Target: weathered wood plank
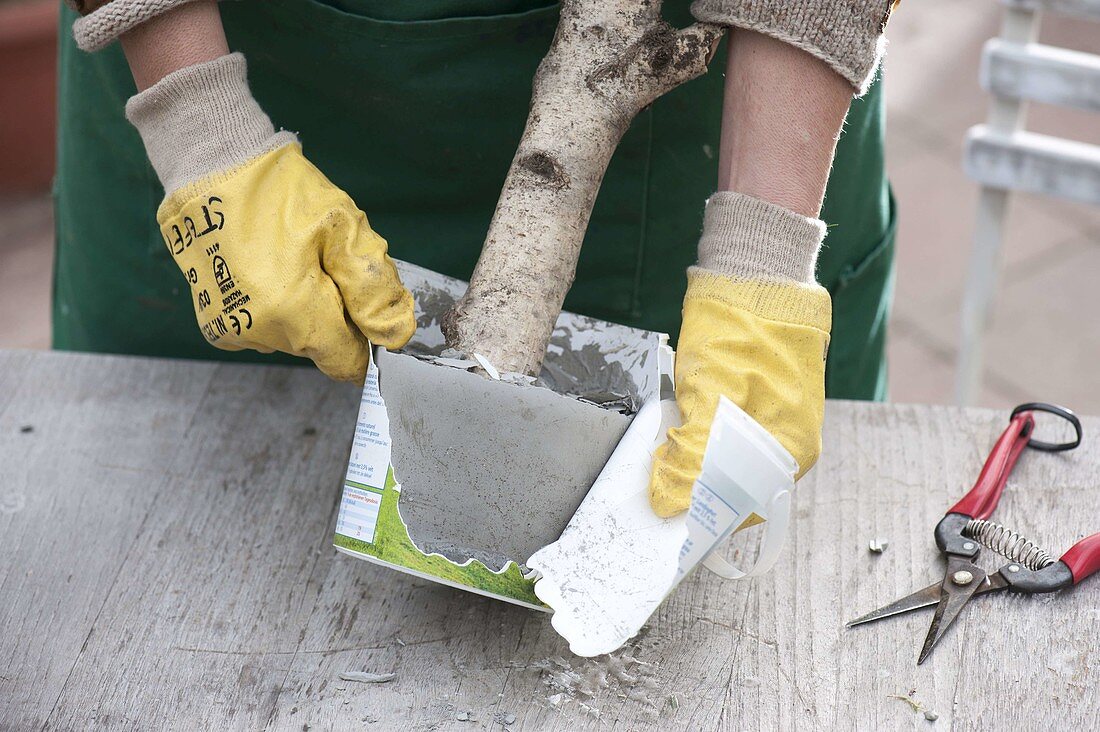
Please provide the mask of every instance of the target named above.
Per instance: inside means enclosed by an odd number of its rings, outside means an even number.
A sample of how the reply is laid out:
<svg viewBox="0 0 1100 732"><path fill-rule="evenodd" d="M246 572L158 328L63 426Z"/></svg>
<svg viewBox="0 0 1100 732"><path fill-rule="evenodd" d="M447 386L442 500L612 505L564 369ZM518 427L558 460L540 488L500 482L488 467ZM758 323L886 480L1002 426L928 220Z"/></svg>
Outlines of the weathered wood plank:
<svg viewBox="0 0 1100 732"><path fill-rule="evenodd" d="M1100 111L1100 55L1032 43L1016 43L995 38L988 40L983 49L980 77L980 83L985 90L1002 97L1070 107L1091 111Z"/></svg>
<svg viewBox="0 0 1100 732"><path fill-rule="evenodd" d="M352 434L358 401L355 386L331 384L316 371L286 368L257 370L221 365L211 373L207 389L191 395L196 415L179 441L183 448L164 462L164 483L120 570L122 576L143 578L140 582L120 583L111 593L50 718L48 726L65 730L92 721L126 726L185 719L190 729L259 728L266 724L300 642L302 629L319 589L313 575L322 557L332 553L325 539ZM163 690L180 688L182 682L190 697L182 701Z"/></svg>
<svg viewBox="0 0 1100 732"><path fill-rule="evenodd" d="M119 572L163 482L163 460L171 458L196 410L186 397L202 395L211 370L144 360L32 355L28 352L0 352L0 667L0 728L23 729L40 725L56 701L111 591L130 580Z"/></svg>
<svg viewBox="0 0 1100 732"><path fill-rule="evenodd" d="M846 631L842 622L932 581L942 572L931 531L945 509L969 487L1007 415L975 410L830 402L822 462L799 487L791 541L774 573L751 582L725 583L704 572L691 577L664 605L628 653L651 667L627 662L640 683L622 683L554 705L554 674L592 670L597 662L571 658L546 616L385 570L332 552L329 539L357 403L355 392L308 371L45 354L0 356L0 487L37 485L45 503L0 516L0 683L0 728L50 728L385 729L928 729L928 722L890 694L909 695L940 715L937 726L963 729L1079 727L1100 714L1096 680L1099 579L1051 598L990 597L977 600L923 667L914 662L931 614L927 612ZM1025 454L996 516L1057 552L1099 527L1100 419L1087 419L1084 448L1061 456ZM349 670L397 673L390 684L366 684L339 680ZM39 446L29 451L16 425L34 422ZM891 540L884 555L871 555L865 545L875 535ZM80 474L79 491L57 477L63 467ZM94 466L108 448L119 461L111 470ZM625 697L642 689L653 705ZM53 425L86 424L66 434ZM39 585L22 579L31 568Z"/></svg>

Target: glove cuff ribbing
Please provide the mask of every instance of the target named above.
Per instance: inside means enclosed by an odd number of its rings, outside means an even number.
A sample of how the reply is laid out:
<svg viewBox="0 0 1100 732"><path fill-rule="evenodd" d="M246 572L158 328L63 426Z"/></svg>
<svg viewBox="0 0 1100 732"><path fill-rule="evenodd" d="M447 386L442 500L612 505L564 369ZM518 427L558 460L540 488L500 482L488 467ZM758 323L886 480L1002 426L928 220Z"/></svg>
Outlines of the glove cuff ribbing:
<svg viewBox="0 0 1100 732"><path fill-rule="evenodd" d="M813 284L818 253L826 233L824 221L800 215L787 209L744 194L733 192L717 192L709 199L706 206L703 231L698 248L698 266L704 269L747 280L758 279Z"/></svg>
<svg viewBox="0 0 1100 732"><path fill-rule="evenodd" d="M247 67L243 54L235 53L173 72L127 101L126 116L139 132L144 142L148 156L167 194L211 174L230 170L265 152L296 141L296 135L283 131L276 133L270 119L252 96L247 83Z"/></svg>

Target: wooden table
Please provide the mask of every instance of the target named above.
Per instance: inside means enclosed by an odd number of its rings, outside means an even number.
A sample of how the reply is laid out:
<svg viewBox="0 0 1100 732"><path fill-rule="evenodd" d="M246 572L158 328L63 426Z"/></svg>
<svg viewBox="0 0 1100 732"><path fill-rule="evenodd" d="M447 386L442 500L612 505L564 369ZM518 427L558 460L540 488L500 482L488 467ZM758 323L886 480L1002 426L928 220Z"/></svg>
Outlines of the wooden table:
<svg viewBox="0 0 1100 732"><path fill-rule="evenodd" d="M969 486L1008 415L991 411L833 402L828 406L824 459L799 488L792 537L775 572L754 582L725 583L703 571L693 576L667 601L629 653L634 682L614 679L595 696L557 697L552 670L592 671L594 664L570 656L545 615L419 580L337 554L329 543L357 408L357 388L330 383L311 370L52 353L0 352L0 729L109 727L131 729L821 729L1083 729L1100 719L1100 579L1045 599L1003 595L976 600L923 667L914 661L931 616L926 612L848 631L842 622L935 579L941 568L930 531L945 509ZM997 516L1057 552L1100 527L1100 419L1085 419L1085 447L1065 455L1024 455ZM397 674L385 685L341 681L348 670ZM940 717L933 723L894 695L909 697ZM882 556L866 550L873 537L890 539Z"/></svg>

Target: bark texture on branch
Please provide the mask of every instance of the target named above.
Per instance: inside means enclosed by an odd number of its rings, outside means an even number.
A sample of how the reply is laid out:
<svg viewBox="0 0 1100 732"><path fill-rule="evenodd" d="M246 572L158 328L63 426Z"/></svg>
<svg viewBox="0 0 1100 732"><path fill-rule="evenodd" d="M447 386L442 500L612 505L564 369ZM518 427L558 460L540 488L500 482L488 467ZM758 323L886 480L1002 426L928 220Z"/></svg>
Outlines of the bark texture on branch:
<svg viewBox="0 0 1100 732"><path fill-rule="evenodd" d="M636 114L664 93L703 73L723 28L701 23L674 30L661 17L660 0L563 0L557 33L535 76L530 113L468 290L442 322L448 345L465 352L481 354L502 371L538 374L555 321L573 280L582 243L599 187L615 148Z"/></svg>

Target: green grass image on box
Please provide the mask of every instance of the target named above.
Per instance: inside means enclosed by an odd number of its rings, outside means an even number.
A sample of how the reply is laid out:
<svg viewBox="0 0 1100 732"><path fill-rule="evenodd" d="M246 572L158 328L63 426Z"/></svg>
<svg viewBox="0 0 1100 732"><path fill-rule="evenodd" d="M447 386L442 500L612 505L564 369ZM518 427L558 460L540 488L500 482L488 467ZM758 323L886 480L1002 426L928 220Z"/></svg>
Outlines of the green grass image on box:
<svg viewBox="0 0 1100 732"><path fill-rule="evenodd" d="M373 544L339 534L334 535L334 544L339 547L370 556L483 591L537 605L544 605L533 592L534 582L524 579L518 566L512 562L504 572L496 573L475 560L462 567L441 556L424 554L414 545L399 514L397 506L400 494L395 488L392 466L388 473L379 511Z"/></svg>

